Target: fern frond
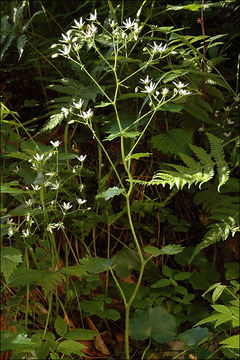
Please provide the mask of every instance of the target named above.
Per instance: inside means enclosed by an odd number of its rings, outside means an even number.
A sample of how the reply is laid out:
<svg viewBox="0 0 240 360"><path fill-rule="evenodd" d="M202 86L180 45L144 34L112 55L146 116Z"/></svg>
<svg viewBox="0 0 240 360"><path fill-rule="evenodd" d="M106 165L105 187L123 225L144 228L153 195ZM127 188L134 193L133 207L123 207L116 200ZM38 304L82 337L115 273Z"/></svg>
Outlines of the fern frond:
<svg viewBox="0 0 240 360"><path fill-rule="evenodd" d="M173 172L167 170L163 170L154 175L151 184L161 185L165 186L167 180L169 181L168 185L172 188L174 186L181 189L186 185L190 188L191 185L195 184L195 185L199 184L199 189L205 183L209 181L213 178L215 173L214 168L216 164L218 175L218 191L220 191L220 187L227 182L229 175L228 165L224 159L222 140L209 133L209 141L211 149L210 153L208 154L205 149L192 145L189 146L199 160L197 162L194 158L182 153L179 156L186 166L175 164L166 164L172 167L177 171ZM166 176L167 173L169 177ZM214 162L212 158L214 158Z"/></svg>
<svg viewBox="0 0 240 360"><path fill-rule="evenodd" d="M222 140L210 133L207 133L207 135L210 145L211 150L211 154L215 160L218 172L219 183L218 187L218 191L220 191L221 186L225 184L229 178L229 173L230 173L227 162L224 159L223 143Z"/></svg>
<svg viewBox="0 0 240 360"><path fill-rule="evenodd" d="M237 231L239 231L239 226L237 223L237 217L239 217L239 211L235 218L233 217L225 217L223 221L213 224L209 225L209 230L205 235L202 241L196 247L189 261L190 264L192 261L199 252L203 249L220 241L225 241L232 232L232 236Z"/></svg>
<svg viewBox="0 0 240 360"><path fill-rule="evenodd" d="M64 275L59 271L55 272L49 273L42 279L41 278L39 285L41 285L43 289L45 297L47 297L49 293L53 291L59 283L61 283L65 281L66 279Z"/></svg>

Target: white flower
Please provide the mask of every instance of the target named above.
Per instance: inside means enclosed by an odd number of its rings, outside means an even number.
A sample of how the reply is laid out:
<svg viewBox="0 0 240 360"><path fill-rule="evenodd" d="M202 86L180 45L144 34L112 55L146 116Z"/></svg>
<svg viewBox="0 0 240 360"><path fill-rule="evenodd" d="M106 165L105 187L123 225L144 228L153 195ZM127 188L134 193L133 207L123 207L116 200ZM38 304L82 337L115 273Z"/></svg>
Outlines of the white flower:
<svg viewBox="0 0 240 360"><path fill-rule="evenodd" d="M9 217L7 220L7 224L11 225L15 223L13 223L13 218L10 219Z"/></svg>
<svg viewBox="0 0 240 360"><path fill-rule="evenodd" d="M29 213L28 212L26 219L26 220L29 224L29 226L33 226L31 225L34 224L34 222L31 217Z"/></svg>
<svg viewBox="0 0 240 360"><path fill-rule="evenodd" d="M59 223L55 224L55 226L57 230L61 229L65 229L63 222L60 221Z"/></svg>
<svg viewBox="0 0 240 360"><path fill-rule="evenodd" d="M69 109L63 107L62 106L61 111L64 115L64 117L67 117L69 113Z"/></svg>
<svg viewBox="0 0 240 360"><path fill-rule="evenodd" d="M34 203L34 200L32 199L30 199L24 202L28 205L27 206L31 207Z"/></svg>
<svg viewBox="0 0 240 360"><path fill-rule="evenodd" d="M52 190L56 190L59 189L60 183L58 182L56 182L56 184L51 183L52 187L51 188Z"/></svg>
<svg viewBox="0 0 240 360"><path fill-rule="evenodd" d="M161 42L160 46L159 44L158 46L156 43L155 41L152 46L151 44L150 46L152 50L151 50L153 54L160 53L162 53L168 49L166 43L163 47Z"/></svg>
<svg viewBox="0 0 240 360"><path fill-rule="evenodd" d="M66 34L67 35L62 34L63 40L58 40L61 42L69 43L71 40L71 30L68 30Z"/></svg>
<svg viewBox="0 0 240 360"><path fill-rule="evenodd" d="M31 184L32 189L35 191L39 190L42 188L38 185L35 185Z"/></svg>
<svg viewBox="0 0 240 360"><path fill-rule="evenodd" d="M51 223L47 225L47 231L50 231L48 232L53 233L53 231L56 227L57 224Z"/></svg>
<svg viewBox="0 0 240 360"><path fill-rule="evenodd" d="M227 137L229 137L231 134L231 132L226 133L228 132L224 132L224 136Z"/></svg>
<svg viewBox="0 0 240 360"><path fill-rule="evenodd" d="M8 233L9 239L14 233L14 229L11 227L9 227L8 229Z"/></svg>
<svg viewBox="0 0 240 360"><path fill-rule="evenodd" d="M81 117L87 120L88 119L92 117L93 115L93 113L91 109L90 108L87 112L83 112L83 116L82 114Z"/></svg>
<svg viewBox="0 0 240 360"><path fill-rule="evenodd" d="M234 124L234 121L230 121L232 120L229 118L227 118L227 124L230 125Z"/></svg>
<svg viewBox="0 0 240 360"><path fill-rule="evenodd" d="M85 22L82 21L82 17L80 17L80 21L78 23L78 21L74 19L74 22L76 26L72 26L72 28L75 28L81 30Z"/></svg>
<svg viewBox="0 0 240 360"><path fill-rule="evenodd" d="M163 88L161 92L162 95L165 96L168 94L169 90L168 88Z"/></svg>
<svg viewBox="0 0 240 360"><path fill-rule="evenodd" d="M58 141L53 142L55 141L50 141L50 144L54 147L59 147L59 146L61 143L61 141L57 140Z"/></svg>
<svg viewBox="0 0 240 360"><path fill-rule="evenodd" d="M180 81L179 83L173 82L174 85L179 89L181 89L187 86L189 84L185 84Z"/></svg>
<svg viewBox="0 0 240 360"><path fill-rule="evenodd" d="M132 22L130 16L127 20L126 18L126 21L123 21L123 25L122 27L127 29L131 28L135 26L136 22L134 19Z"/></svg>
<svg viewBox="0 0 240 360"><path fill-rule="evenodd" d="M73 204L72 206L70 202L65 203L64 201L62 206L63 208L63 209L67 211L68 210L73 206Z"/></svg>
<svg viewBox="0 0 240 360"><path fill-rule="evenodd" d="M45 174L47 176L51 176L49 177L55 176L55 173L54 172L50 172ZM46 185L46 184L45 183L45 185Z"/></svg>
<svg viewBox="0 0 240 360"><path fill-rule="evenodd" d="M140 92L152 93L155 88L155 85L151 80L150 84L145 86L145 90L144 90Z"/></svg>
<svg viewBox="0 0 240 360"><path fill-rule="evenodd" d="M86 159L87 155L79 155L81 156L76 156L77 159L81 162L82 162Z"/></svg>
<svg viewBox="0 0 240 360"><path fill-rule="evenodd" d="M13 171L14 173L18 173L19 171L19 166L16 165L16 167Z"/></svg>
<svg viewBox="0 0 240 360"><path fill-rule="evenodd" d="M94 14L90 14L90 18L86 20L95 21L97 18L97 12L95 8Z"/></svg>
<svg viewBox="0 0 240 360"><path fill-rule="evenodd" d="M87 202L87 200L84 200L80 198L76 198L77 203L80 205L81 205Z"/></svg>
<svg viewBox="0 0 240 360"><path fill-rule="evenodd" d="M76 109L81 109L84 102L81 98L79 101L80 102L73 102L74 105Z"/></svg>
<svg viewBox="0 0 240 360"><path fill-rule="evenodd" d="M40 155L37 153L35 157L35 155L33 155L34 159L38 162L41 162L43 160L44 156L44 154Z"/></svg>
<svg viewBox="0 0 240 360"><path fill-rule="evenodd" d="M29 230L28 228L27 230L23 230L22 233L22 237L28 237L30 235Z"/></svg>
<svg viewBox="0 0 240 360"><path fill-rule="evenodd" d="M184 89L180 89L179 92L179 94L184 96L192 94L193 93Z"/></svg>
<svg viewBox="0 0 240 360"><path fill-rule="evenodd" d="M60 50L58 51L64 55L68 55L70 53L71 49L71 45L64 45L64 50Z"/></svg>
<svg viewBox="0 0 240 360"><path fill-rule="evenodd" d="M149 75L146 75L148 76L144 79L140 79L140 82L146 85L147 85L153 80L149 78Z"/></svg>

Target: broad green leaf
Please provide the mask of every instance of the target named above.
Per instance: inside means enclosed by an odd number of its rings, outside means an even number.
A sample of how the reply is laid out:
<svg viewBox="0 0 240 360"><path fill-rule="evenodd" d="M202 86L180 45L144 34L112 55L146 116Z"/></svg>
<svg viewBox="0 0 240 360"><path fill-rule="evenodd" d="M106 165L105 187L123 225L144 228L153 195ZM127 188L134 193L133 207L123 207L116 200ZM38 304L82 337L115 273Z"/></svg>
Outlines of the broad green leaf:
<svg viewBox="0 0 240 360"><path fill-rule="evenodd" d="M11 187L7 184L2 184L1 187L0 192L3 193L7 193L15 195L18 194L26 193L26 191L16 188Z"/></svg>
<svg viewBox="0 0 240 360"><path fill-rule="evenodd" d="M122 249L116 253L116 257L113 268L117 275L121 277L122 278L126 278L129 276L129 272L130 270L134 270L139 271L140 267L140 262L138 256L134 252L127 249L128 248L124 248Z"/></svg>
<svg viewBox="0 0 240 360"><path fill-rule="evenodd" d="M181 104L177 104L173 103L169 102L171 103L166 103L161 106L161 110L166 111L172 112L174 113L178 112L176 113L182 112L180 111L184 108L183 107Z"/></svg>
<svg viewBox="0 0 240 360"><path fill-rule="evenodd" d="M1 336L1 352L6 352L4 351L12 350L16 352L29 352L38 347L41 345L41 341L34 341L27 337L28 336L24 333L16 333L10 332L6 330L7 331L2 331Z"/></svg>
<svg viewBox="0 0 240 360"><path fill-rule="evenodd" d="M197 119L205 123L213 124L216 122L211 119L210 119L207 112L200 107L193 103L185 103L184 105L183 103L183 107L186 111Z"/></svg>
<svg viewBox="0 0 240 360"><path fill-rule="evenodd" d="M92 300L81 301L81 307L83 311L92 315L96 315L100 317L100 318L109 319L116 321L120 318L120 314L118 311L111 309L105 308L105 304L106 298L105 299L98 297L97 297Z"/></svg>
<svg viewBox="0 0 240 360"><path fill-rule="evenodd" d="M167 286L169 286L171 283L169 279L162 279L158 281L152 285L151 284L151 288L159 288Z"/></svg>
<svg viewBox="0 0 240 360"><path fill-rule="evenodd" d="M184 249L185 248L178 244L177 245L173 244L174 245L168 245L164 247L161 249L159 249L153 246L148 246L144 248L144 251L150 254L155 257L156 257L162 254L170 255L174 255L182 252Z"/></svg>
<svg viewBox="0 0 240 360"><path fill-rule="evenodd" d="M119 188L116 186L114 187L108 188L107 190L101 193L96 196L97 200L99 198L104 198L106 201L114 197L115 196L117 196L124 192L124 189Z"/></svg>
<svg viewBox="0 0 240 360"><path fill-rule="evenodd" d="M240 334L236 335L235 335L228 338L220 342L224 347L229 348L239 349L240 345L239 346L240 342Z"/></svg>
<svg viewBox="0 0 240 360"><path fill-rule="evenodd" d="M27 155L23 153L17 152L11 152L13 153L5 154L4 157L10 157L14 158L28 161L30 157Z"/></svg>
<svg viewBox="0 0 240 360"><path fill-rule="evenodd" d="M171 315L162 307L159 306L154 308L149 308L146 310L136 310L132 319L130 319L129 333L132 338L136 340L145 340L151 338L159 343L165 343L174 338L176 330L175 318Z"/></svg>
<svg viewBox="0 0 240 360"><path fill-rule="evenodd" d="M75 266L71 266L64 268L61 269L61 272L66 275L76 276L80 278L83 278L88 276L87 272L81 267L83 266L79 266L77 265Z"/></svg>
<svg viewBox="0 0 240 360"><path fill-rule="evenodd" d="M54 324L55 329L58 335L63 336L67 333L68 329L68 327L66 323L62 317L58 316L55 321Z"/></svg>
<svg viewBox="0 0 240 360"><path fill-rule="evenodd" d="M175 275L174 276L174 280L178 281L178 280L182 281L180 280L185 280L190 278L192 274L193 273L187 272L181 272Z"/></svg>
<svg viewBox="0 0 240 360"><path fill-rule="evenodd" d="M225 270L225 276L227 280L238 279L239 277L240 271L240 267L239 263L235 262L237 263L226 263L224 264Z"/></svg>
<svg viewBox="0 0 240 360"><path fill-rule="evenodd" d="M189 150L189 145L192 141L192 134L182 129L176 129L173 129L166 133L153 136L151 140L152 146L158 150L162 151L165 154L177 154L182 153L190 155L191 153L190 148Z"/></svg>
<svg viewBox="0 0 240 360"><path fill-rule="evenodd" d="M94 338L94 337L98 335L99 334L95 331L87 329L74 329L69 331L65 334L65 338L67 339L76 340L90 340Z"/></svg>
<svg viewBox="0 0 240 360"><path fill-rule="evenodd" d="M214 308L213 309L223 314L230 316L232 316L232 312L231 311L227 306L221 305L210 305Z"/></svg>
<svg viewBox="0 0 240 360"><path fill-rule="evenodd" d="M17 268L18 264L22 262L22 256L21 252L17 249L12 247L2 247L1 250L1 271L3 274L7 283L8 283L9 279L11 275Z"/></svg>
<svg viewBox="0 0 240 360"><path fill-rule="evenodd" d="M210 315L210 316L204 319L199 321L198 323L194 325L194 327L200 325L210 322L216 321L219 317L219 314L213 314L215 315Z"/></svg>
<svg viewBox="0 0 240 360"><path fill-rule="evenodd" d="M178 339L179 339L184 342L188 345L188 347L196 346L203 340L209 336L209 333L207 328L197 327L186 331L178 335Z"/></svg>
<svg viewBox="0 0 240 360"><path fill-rule="evenodd" d="M85 355L81 350L85 348L86 346L81 344L81 343L75 341L68 339L70 340L66 340L60 343L58 347L58 351L66 355L76 354L77 355L81 356L85 356Z"/></svg>
<svg viewBox="0 0 240 360"><path fill-rule="evenodd" d="M103 272L109 270L112 266L115 259L115 257L108 259L96 257L96 258L91 257L87 257L80 260L80 261L82 265L82 269L91 273L98 273Z"/></svg>

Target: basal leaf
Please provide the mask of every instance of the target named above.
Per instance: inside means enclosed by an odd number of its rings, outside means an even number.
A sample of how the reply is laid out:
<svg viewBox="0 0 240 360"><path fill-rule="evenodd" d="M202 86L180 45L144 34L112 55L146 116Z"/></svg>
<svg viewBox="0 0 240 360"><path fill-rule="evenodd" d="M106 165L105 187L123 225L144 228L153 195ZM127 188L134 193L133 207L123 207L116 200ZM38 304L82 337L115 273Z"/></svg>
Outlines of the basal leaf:
<svg viewBox="0 0 240 360"><path fill-rule="evenodd" d="M185 248L178 244L174 244L172 245L168 245L162 248L163 249L159 249L157 248L152 246L148 246L144 248L145 252L149 253L150 254L154 257L156 257L163 254L170 255L174 255L182 252L184 249Z"/></svg>
<svg viewBox="0 0 240 360"><path fill-rule="evenodd" d="M31 339L27 337L28 336L24 333L15 333L7 331L2 331L1 336L1 352L6 352L4 351L12 350L18 352L29 352L35 348L40 346L41 345L40 341L38 342Z"/></svg>
<svg viewBox="0 0 240 360"><path fill-rule="evenodd" d="M82 265L82 269L91 273L98 273L110 270L115 259L115 257L108 259L96 257L96 258L91 257L87 257L80 260L80 261Z"/></svg>
<svg viewBox="0 0 240 360"><path fill-rule="evenodd" d="M197 346L201 341L209 336L209 333L207 328L197 327L186 331L178 335L178 339L179 339L184 342L190 347L195 346Z"/></svg>
<svg viewBox="0 0 240 360"><path fill-rule="evenodd" d="M129 271L132 269L138 271L140 268L140 262L138 257L134 252L127 249L128 248L124 248L122 249L116 253L116 257L113 268L117 275L123 278L127 278L129 275Z"/></svg>
<svg viewBox="0 0 240 360"><path fill-rule="evenodd" d="M159 306L154 308L149 308L146 310L136 310L136 311L133 317L130 321L129 333L132 338L136 340L145 340L149 338L153 338L156 342L161 343L165 343L174 338L176 331L176 327L175 318L171 315L162 307Z"/></svg>
<svg viewBox="0 0 240 360"><path fill-rule="evenodd" d="M175 128L177 129L173 129L166 133L153 136L151 141L153 148L157 148L156 149L161 151L165 154L177 154L182 153L190 155L191 153L190 148L189 150L189 145L192 141L192 134L182 129Z"/></svg>
<svg viewBox="0 0 240 360"><path fill-rule="evenodd" d="M22 262L22 256L21 252L17 249L12 247L2 247L1 250L1 271L3 274L5 278L6 282L8 282L11 275L17 268L18 264Z"/></svg>

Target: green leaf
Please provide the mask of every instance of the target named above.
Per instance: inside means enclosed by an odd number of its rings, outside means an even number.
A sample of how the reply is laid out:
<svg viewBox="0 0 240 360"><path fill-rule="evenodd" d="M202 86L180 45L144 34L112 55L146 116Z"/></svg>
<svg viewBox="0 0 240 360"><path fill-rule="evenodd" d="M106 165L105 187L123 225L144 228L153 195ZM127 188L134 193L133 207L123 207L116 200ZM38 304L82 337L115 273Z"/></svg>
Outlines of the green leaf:
<svg viewBox="0 0 240 360"><path fill-rule="evenodd" d="M163 275L168 276L166 277L172 278L173 274L173 270L169 267L165 265L162 266L162 271Z"/></svg>
<svg viewBox="0 0 240 360"><path fill-rule="evenodd" d="M179 273L174 276L174 280L178 281L178 280L182 281L180 280L185 280L190 278L192 275L192 273L188 272L181 272Z"/></svg>
<svg viewBox="0 0 240 360"><path fill-rule="evenodd" d="M22 55L23 51L25 45L28 40L26 35L23 34L19 36L17 40L17 47L19 55L18 61L19 61Z"/></svg>
<svg viewBox="0 0 240 360"><path fill-rule="evenodd" d="M15 195L18 194L26 193L26 191L18 189L19 188L13 188L11 187L7 184L2 184L1 187L0 192L3 193L7 193Z"/></svg>
<svg viewBox="0 0 240 360"><path fill-rule="evenodd" d="M160 307L150 308L146 310L136 310L132 319L130 319L129 333L132 338L136 340L145 340L149 338L153 338L156 342L161 343L165 343L170 340L174 338L176 331L176 327L175 318L171 315L163 308L159 306Z"/></svg>
<svg viewBox="0 0 240 360"><path fill-rule="evenodd" d="M238 279L239 277L240 271L240 267L239 263L235 262L237 263L226 263L224 264L225 270L225 276L227 280L229 280Z"/></svg>
<svg viewBox="0 0 240 360"><path fill-rule="evenodd" d="M240 334L236 335L235 335L228 338L220 342L224 347L229 348L239 349L240 339Z"/></svg>
<svg viewBox="0 0 240 360"><path fill-rule="evenodd" d="M11 275L17 268L18 264L22 262L22 256L21 252L17 249L12 247L2 247L1 250L1 271L3 274L7 283L8 283L9 279Z"/></svg>
<svg viewBox="0 0 240 360"><path fill-rule="evenodd" d="M184 342L190 347L197 346L202 340L206 339L209 335L208 329L207 328L197 327L186 331L178 335L178 339Z"/></svg>
<svg viewBox="0 0 240 360"><path fill-rule="evenodd" d="M151 284L151 288L159 288L167 286L169 286L171 283L169 279L162 279L158 281L152 285Z"/></svg>
<svg viewBox="0 0 240 360"><path fill-rule="evenodd" d="M76 276L80 278L83 278L88 276L87 272L84 270L83 270L82 266L75 265L77 266L71 266L64 268L61 269L61 272L66 275Z"/></svg>
<svg viewBox="0 0 240 360"><path fill-rule="evenodd" d="M211 120L209 117L207 112L200 107L193 103L186 103L182 105L185 111L186 109L186 111L197 119L205 123L214 124L215 121Z"/></svg>
<svg viewBox="0 0 240 360"><path fill-rule="evenodd" d="M132 155L131 155L126 158L126 160L133 159L139 160L138 159L140 158L145 157L149 157L149 156L153 154L151 153L136 153Z"/></svg>
<svg viewBox="0 0 240 360"><path fill-rule="evenodd" d="M114 187L108 188L107 190L101 193L96 196L97 200L99 198L104 198L106 201L114 197L115 196L117 196L124 192L124 189L121 189L116 186Z"/></svg>
<svg viewBox="0 0 240 360"><path fill-rule="evenodd" d="M133 269L134 270L139 271L140 267L140 262L138 257L135 252L131 251L126 248L122 249L116 253L116 257L113 268L119 277L126 278L129 276L129 271Z"/></svg>
<svg viewBox="0 0 240 360"><path fill-rule="evenodd" d="M153 246L148 246L144 248L144 251L150 254L154 257L156 257L163 254L170 255L174 255L180 253L184 250L184 246L183 248L182 246L177 244L178 245L172 244L174 245L168 245L164 247L161 249L159 249Z"/></svg>
<svg viewBox="0 0 240 360"><path fill-rule="evenodd" d="M83 266L82 267L83 270L92 273L98 273L106 271L111 269L113 263L115 259L115 257L108 259L96 257L96 258L91 257L87 257L80 260Z"/></svg>
<svg viewBox="0 0 240 360"><path fill-rule="evenodd" d="M121 314L117 311L112 309L104 308L104 301L106 301L109 299L104 299L99 296L98 296L91 300L81 301L81 306L82 310L92 315L96 315L102 318L110 319L115 321L119 319Z"/></svg>
<svg viewBox="0 0 240 360"><path fill-rule="evenodd" d="M101 108L106 107L110 105L112 105L112 103L106 102L102 102L98 105L94 106L96 108Z"/></svg>
<svg viewBox="0 0 240 360"><path fill-rule="evenodd" d="M232 316L232 312L231 311L227 306L221 305L210 305L212 306L214 310L218 311L220 313L230 316Z"/></svg>
<svg viewBox="0 0 240 360"><path fill-rule="evenodd" d="M60 343L58 347L58 351L66 355L76 354L77 355L81 356L85 356L85 355L81 350L85 348L86 346L81 344L81 343L75 341L68 339L70 340L66 340Z"/></svg>
<svg viewBox="0 0 240 360"><path fill-rule="evenodd" d="M2 331L1 336L1 352L6 352L4 351L12 350L16 352L29 352L33 350L41 345L40 340L39 342L31 340L25 333L15 333L7 331Z"/></svg>
<svg viewBox="0 0 240 360"><path fill-rule="evenodd" d="M62 317L58 316L55 321L54 324L55 329L58 335L62 336L62 337L67 333L68 329L68 327L66 323Z"/></svg>
<svg viewBox="0 0 240 360"><path fill-rule="evenodd" d="M190 155L191 153L190 148L189 150L189 145L192 141L192 134L182 129L177 129L177 128L171 130L165 134L161 134L153 136L151 141L153 148L155 148L160 151L161 151L165 154L177 154L182 153Z"/></svg>
<svg viewBox="0 0 240 360"><path fill-rule="evenodd" d="M74 340L90 340L94 338L94 337L98 335L99 334L95 331L87 329L74 329L69 331L65 334L65 338L67 339Z"/></svg>

